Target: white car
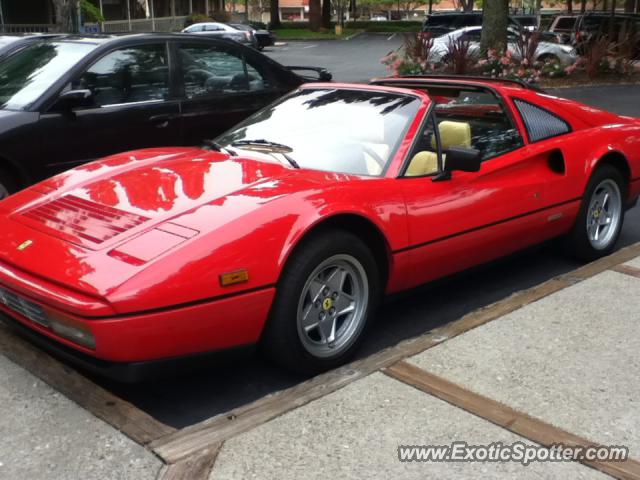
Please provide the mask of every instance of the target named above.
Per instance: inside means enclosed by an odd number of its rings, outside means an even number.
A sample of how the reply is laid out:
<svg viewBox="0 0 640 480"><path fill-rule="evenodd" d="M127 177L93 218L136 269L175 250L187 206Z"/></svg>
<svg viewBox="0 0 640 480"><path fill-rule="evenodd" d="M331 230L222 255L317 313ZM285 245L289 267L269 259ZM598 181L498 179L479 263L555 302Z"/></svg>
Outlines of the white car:
<svg viewBox="0 0 640 480"><path fill-rule="evenodd" d="M257 41L252 30L245 30L243 31L226 24L217 22L203 22L201 23L196 23L182 30L183 33L211 36L215 36L234 40L240 43L257 48Z"/></svg>
<svg viewBox="0 0 640 480"><path fill-rule="evenodd" d="M430 54L429 60L433 62L439 62L446 61L450 42L454 42L461 38L470 41L470 53L475 54L479 53L482 27L468 27L456 30L435 39ZM570 65L576 62L578 58L577 52L572 46L549 42L541 41L538 45L535 55L534 61L557 61L564 65ZM508 49L514 57L518 57L517 40L518 32L512 29L508 29Z"/></svg>

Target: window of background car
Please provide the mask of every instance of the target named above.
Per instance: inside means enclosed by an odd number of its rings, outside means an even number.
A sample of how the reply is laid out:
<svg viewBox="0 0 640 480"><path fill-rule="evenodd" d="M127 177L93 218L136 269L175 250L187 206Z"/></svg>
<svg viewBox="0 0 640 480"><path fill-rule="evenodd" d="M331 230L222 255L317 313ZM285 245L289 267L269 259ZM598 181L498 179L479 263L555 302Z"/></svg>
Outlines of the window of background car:
<svg viewBox="0 0 640 480"><path fill-rule="evenodd" d="M152 101L160 101L166 99L169 93L169 73L166 44L153 44L119 49L107 54L95 63L77 80L72 83L72 89L88 89L92 91L95 104L101 106Z"/></svg>
<svg viewBox="0 0 640 480"><path fill-rule="evenodd" d="M429 95L436 104L435 112L443 143L443 151L452 146L461 146L474 148L481 152L481 159L485 161L523 146L522 137L497 97L491 91L480 89L466 89L438 87L428 88ZM455 130L455 134L451 133L451 141L445 141L445 136Z"/></svg>
<svg viewBox="0 0 640 480"><path fill-rule="evenodd" d="M524 122L530 142L535 142L567 133L572 131L568 123L554 114L522 100L514 99L514 102Z"/></svg>
<svg viewBox="0 0 640 480"><path fill-rule="evenodd" d="M573 30L576 21L576 17L560 17L556 22L554 26L555 29L560 30L564 30L568 31Z"/></svg>
<svg viewBox="0 0 640 480"><path fill-rule="evenodd" d="M253 66L245 59L241 52L234 52L222 47L199 44L179 45L179 57L182 65L183 79L186 98L190 99L231 93L260 91L270 88L268 80Z"/></svg>
<svg viewBox="0 0 640 480"><path fill-rule="evenodd" d="M0 107L12 110L22 110L26 108L43 94L65 73L91 51L96 48L95 44L68 42L39 42L24 48L2 60L0 64Z"/></svg>
<svg viewBox="0 0 640 480"><path fill-rule="evenodd" d="M189 33L199 32L203 31L204 27L202 24L197 24L187 27L184 31L184 32Z"/></svg>
<svg viewBox="0 0 640 480"><path fill-rule="evenodd" d="M377 91L318 89L302 89L290 95L276 105L264 109L216 140L221 145L242 150L242 142L259 140L278 143L289 147L287 154L303 168L335 172L377 176L381 175L392 158L417 113L421 103L417 97ZM266 147L261 153L267 160L271 157L286 162L276 153L270 153Z"/></svg>

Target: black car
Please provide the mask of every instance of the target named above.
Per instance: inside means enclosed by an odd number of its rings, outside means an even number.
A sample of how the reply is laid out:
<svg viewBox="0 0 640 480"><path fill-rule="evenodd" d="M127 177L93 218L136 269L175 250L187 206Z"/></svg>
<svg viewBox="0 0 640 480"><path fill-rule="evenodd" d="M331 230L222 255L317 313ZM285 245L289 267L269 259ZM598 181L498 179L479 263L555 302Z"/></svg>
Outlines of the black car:
<svg viewBox="0 0 640 480"><path fill-rule="evenodd" d="M170 145L194 145L214 137L307 80L331 80L329 72L311 67L285 67L252 49L228 40L180 34L138 34L118 36L66 36L34 42L0 60L0 197L76 165L111 154L139 148ZM309 76L301 76L291 70L297 68L311 71Z"/></svg>
<svg viewBox="0 0 640 480"><path fill-rule="evenodd" d="M275 44L276 38L274 34L270 31L265 29L257 28L251 25L234 23L231 23L230 26L237 29L241 31L249 31L253 33L253 35L257 42L257 48L261 50L266 47L271 46Z"/></svg>
<svg viewBox="0 0 640 480"><path fill-rule="evenodd" d="M478 11L472 12L438 12L428 15L423 24L421 31L424 38L436 38L451 32L462 28L482 25L482 12ZM517 19L510 15L509 20L509 24L515 28L524 28L528 29L529 25L521 25ZM530 16L520 16L524 22L524 17Z"/></svg>
<svg viewBox="0 0 640 480"><path fill-rule="evenodd" d="M21 48L31 43L45 39L50 39L60 36L56 34L7 34L5 35L0 35L0 59Z"/></svg>

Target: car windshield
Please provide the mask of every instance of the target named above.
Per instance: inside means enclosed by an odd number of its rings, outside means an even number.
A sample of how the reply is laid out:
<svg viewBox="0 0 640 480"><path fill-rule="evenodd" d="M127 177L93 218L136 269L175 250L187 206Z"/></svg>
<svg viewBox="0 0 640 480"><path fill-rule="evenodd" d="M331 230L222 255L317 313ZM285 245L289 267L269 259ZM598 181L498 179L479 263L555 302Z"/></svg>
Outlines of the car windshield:
<svg viewBox="0 0 640 480"><path fill-rule="evenodd" d="M65 73L89 52L94 49L97 45L69 42L37 42L0 61L0 108L12 110L23 110L36 100Z"/></svg>
<svg viewBox="0 0 640 480"><path fill-rule="evenodd" d="M343 173L378 176L383 173L418 111L421 103L418 97L388 92L344 89L323 89L300 89L277 104L267 107L233 129L216 139L217 144L231 151L249 150L267 158L271 157L296 167Z"/></svg>

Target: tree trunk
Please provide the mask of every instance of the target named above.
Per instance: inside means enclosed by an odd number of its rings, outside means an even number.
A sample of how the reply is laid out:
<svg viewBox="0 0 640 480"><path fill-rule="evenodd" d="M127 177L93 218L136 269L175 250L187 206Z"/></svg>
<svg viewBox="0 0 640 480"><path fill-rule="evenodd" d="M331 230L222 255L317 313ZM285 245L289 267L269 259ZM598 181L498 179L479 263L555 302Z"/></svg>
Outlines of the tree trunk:
<svg viewBox="0 0 640 480"><path fill-rule="evenodd" d="M281 27L281 24L279 14L279 0L270 0L270 28L276 29Z"/></svg>
<svg viewBox="0 0 640 480"><path fill-rule="evenodd" d="M311 31L319 31L321 26L322 20L322 11L321 0L309 0L309 25Z"/></svg>
<svg viewBox="0 0 640 480"><path fill-rule="evenodd" d="M573 12L573 0L566 0L567 13L570 14L574 13Z"/></svg>
<svg viewBox="0 0 640 480"><path fill-rule="evenodd" d="M506 47L508 19L508 0L484 0L483 5L483 15L481 39L481 51L485 52L489 49L494 49L499 52L503 52Z"/></svg>
<svg viewBox="0 0 640 480"><path fill-rule="evenodd" d="M322 5L322 27L328 29L332 28L331 27L331 0L323 0Z"/></svg>
<svg viewBox="0 0 640 480"><path fill-rule="evenodd" d="M61 32L78 32L78 18L77 11L79 3L79 0L54 0L54 5L57 29Z"/></svg>
<svg viewBox="0 0 640 480"><path fill-rule="evenodd" d="M586 12L587 0L581 0L581 6L580 11L583 15Z"/></svg>
<svg viewBox="0 0 640 480"><path fill-rule="evenodd" d="M635 8L635 0L626 0L624 4L624 11L629 13L633 13Z"/></svg>
<svg viewBox="0 0 640 480"><path fill-rule="evenodd" d="M474 0L460 0L460 3L464 12L472 12L474 7Z"/></svg>

